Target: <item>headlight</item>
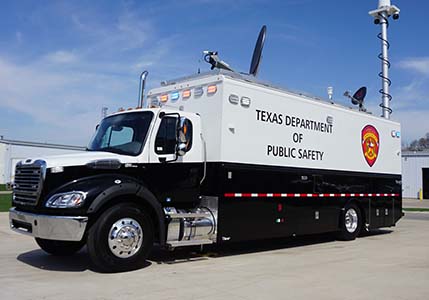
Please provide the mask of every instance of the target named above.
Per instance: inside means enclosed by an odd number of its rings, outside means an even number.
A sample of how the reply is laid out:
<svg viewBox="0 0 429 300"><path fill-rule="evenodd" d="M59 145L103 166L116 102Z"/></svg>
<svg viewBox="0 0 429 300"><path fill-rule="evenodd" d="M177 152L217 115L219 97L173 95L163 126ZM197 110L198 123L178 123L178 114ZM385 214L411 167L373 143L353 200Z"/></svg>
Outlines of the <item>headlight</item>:
<svg viewBox="0 0 429 300"><path fill-rule="evenodd" d="M87 193L79 191L74 191L70 192L53 195L45 204L46 207L57 208L75 208L79 207L84 203Z"/></svg>

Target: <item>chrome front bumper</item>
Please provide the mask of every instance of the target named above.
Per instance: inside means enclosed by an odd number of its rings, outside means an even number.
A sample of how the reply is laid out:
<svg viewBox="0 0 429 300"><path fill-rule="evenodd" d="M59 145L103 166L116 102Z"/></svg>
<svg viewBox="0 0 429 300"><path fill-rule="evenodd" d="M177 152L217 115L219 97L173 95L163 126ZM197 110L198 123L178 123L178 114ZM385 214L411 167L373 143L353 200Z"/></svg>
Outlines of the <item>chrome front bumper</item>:
<svg viewBox="0 0 429 300"><path fill-rule="evenodd" d="M82 240L87 224L88 218L79 216L61 216L41 215L18 211L14 208L9 209L9 220L11 229L17 232L39 238L54 240L73 241L78 241Z"/></svg>

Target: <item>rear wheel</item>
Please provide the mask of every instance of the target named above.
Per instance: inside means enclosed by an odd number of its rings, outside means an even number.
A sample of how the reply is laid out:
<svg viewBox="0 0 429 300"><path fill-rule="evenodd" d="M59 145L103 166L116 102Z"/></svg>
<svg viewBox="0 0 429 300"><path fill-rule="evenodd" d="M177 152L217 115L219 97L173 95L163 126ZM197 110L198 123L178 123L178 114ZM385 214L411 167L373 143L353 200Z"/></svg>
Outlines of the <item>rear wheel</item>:
<svg viewBox="0 0 429 300"><path fill-rule="evenodd" d="M51 240L39 238L35 238L36 242L39 246L41 249L50 254L58 256L66 256L71 255L77 252L84 246L85 242L83 241L65 241Z"/></svg>
<svg viewBox="0 0 429 300"><path fill-rule="evenodd" d="M344 208L341 214L340 225L340 230L338 233L338 239L343 240L354 240L359 234L361 230L362 226L362 221L361 212L359 208L354 203L348 203Z"/></svg>
<svg viewBox="0 0 429 300"><path fill-rule="evenodd" d="M152 247L154 233L153 224L149 216L139 207L133 204L125 204L115 205L104 212L93 225L89 231L87 243L88 247L88 251L92 261L99 270L106 272L116 272L133 270L142 267Z"/></svg>

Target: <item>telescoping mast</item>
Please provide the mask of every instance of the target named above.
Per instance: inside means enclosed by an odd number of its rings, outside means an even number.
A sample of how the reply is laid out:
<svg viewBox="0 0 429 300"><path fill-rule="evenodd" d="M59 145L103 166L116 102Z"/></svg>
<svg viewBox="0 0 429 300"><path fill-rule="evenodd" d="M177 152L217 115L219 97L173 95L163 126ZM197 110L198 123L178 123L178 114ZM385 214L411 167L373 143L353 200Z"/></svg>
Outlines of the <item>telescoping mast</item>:
<svg viewBox="0 0 429 300"><path fill-rule="evenodd" d="M393 109L390 108L390 102L392 98L391 94L389 92L389 88L391 84L391 80L389 78L389 72L390 64L388 56L388 52L390 45L388 41L387 35L387 31L389 24L388 20L391 15L395 21L399 19L400 9L396 6L391 4L391 0L379 0L378 9L370 11L369 14L374 17L374 23L381 26L381 31L378 35L378 37L381 41L381 52L378 57L381 61L382 71L378 74L382 82L382 87L379 91L382 97L382 101L380 105L382 109L382 117L389 119Z"/></svg>

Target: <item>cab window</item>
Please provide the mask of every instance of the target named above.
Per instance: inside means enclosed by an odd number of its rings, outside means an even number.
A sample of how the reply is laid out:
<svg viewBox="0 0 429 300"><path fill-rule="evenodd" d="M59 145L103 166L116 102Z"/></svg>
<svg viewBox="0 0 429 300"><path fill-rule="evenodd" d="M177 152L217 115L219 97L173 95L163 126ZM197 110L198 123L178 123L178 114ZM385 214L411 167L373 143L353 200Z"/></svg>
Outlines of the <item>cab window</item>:
<svg viewBox="0 0 429 300"><path fill-rule="evenodd" d="M156 138L155 143L155 152L158 154L174 154L176 151L176 140L177 136L176 129L177 117L164 117L161 122Z"/></svg>

